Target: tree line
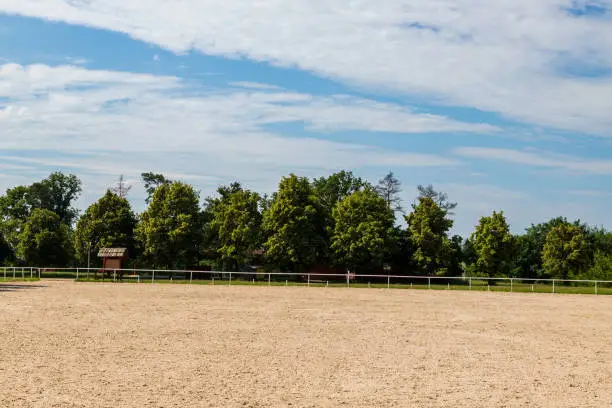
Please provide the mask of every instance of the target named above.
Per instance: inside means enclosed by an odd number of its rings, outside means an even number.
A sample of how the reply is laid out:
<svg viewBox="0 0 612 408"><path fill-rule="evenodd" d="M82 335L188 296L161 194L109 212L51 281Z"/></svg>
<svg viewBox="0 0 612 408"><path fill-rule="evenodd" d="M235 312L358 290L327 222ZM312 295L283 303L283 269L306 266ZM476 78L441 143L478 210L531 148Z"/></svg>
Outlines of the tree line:
<svg viewBox="0 0 612 408"><path fill-rule="evenodd" d="M147 194L147 208L140 214L135 213L126 197L131 189L122 179L81 214L73 205L82 192L81 182L75 175L56 172L40 182L8 189L0 199L0 261L5 265L18 265L60 267L72 266L99 265L96 253L102 247L126 247L138 267L179 269L205 267L229 271L257 265L267 271L305 272L319 267L359 274L388 273L408 275L469 276L612 280L612 234L604 229L559 217L531 226L519 235L512 234L503 210L482 217L469 237L450 236L456 203L430 185L417 187L414 202L404 209L400 199L401 183L391 172L374 185L348 171L341 171L325 177L311 179L291 174L281 179L276 192L268 196L247 189L237 182L218 187L215 195L201 199L194 186L153 173L143 173L142 178Z"/></svg>

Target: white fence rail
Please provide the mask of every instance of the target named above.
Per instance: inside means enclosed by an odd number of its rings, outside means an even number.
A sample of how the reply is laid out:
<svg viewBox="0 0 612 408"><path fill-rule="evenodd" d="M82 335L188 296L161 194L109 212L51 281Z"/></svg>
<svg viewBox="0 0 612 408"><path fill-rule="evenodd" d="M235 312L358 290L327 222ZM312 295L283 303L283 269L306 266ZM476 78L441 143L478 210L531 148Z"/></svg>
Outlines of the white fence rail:
<svg viewBox="0 0 612 408"><path fill-rule="evenodd" d="M503 290L511 292L568 292L568 288L581 288L580 293L587 292L597 294L601 291L612 294L612 281L604 280L593 280L487 277L452 277L440 276L359 274L315 273L254 272L183 270L139 269L65 268L5 267L0 269L0 276L5 280L24 280L30 278L71 278L79 280L95 280L114 281L159 282L180 281L185 283L234 284L238 283L247 284L289 285L322 286L338 285L396 288L439 288L445 285L448 289L462 288L468 290Z"/></svg>

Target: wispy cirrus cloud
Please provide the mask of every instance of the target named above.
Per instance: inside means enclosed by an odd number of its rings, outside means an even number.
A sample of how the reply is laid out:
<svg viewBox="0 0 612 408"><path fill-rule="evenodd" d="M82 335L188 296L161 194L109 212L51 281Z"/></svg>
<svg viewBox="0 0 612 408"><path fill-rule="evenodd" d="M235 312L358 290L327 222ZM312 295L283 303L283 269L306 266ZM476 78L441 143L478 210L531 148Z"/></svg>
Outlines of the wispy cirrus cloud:
<svg viewBox="0 0 612 408"><path fill-rule="evenodd" d="M356 129L366 131L416 133L450 131L492 132L497 129L489 125L459 122L445 117L416 113L407 108L348 96L322 97L275 90L200 90L192 84L175 77L90 70L78 67L36 65L23 67L15 64L0 66L0 94L6 98L0 113L4 137L0 139L0 149L40 149L70 152L173 153L197 154L215 161L267 166L303 168L330 168L364 166L402 167L409 166L445 166L457 164L454 159L437 155L405 151L392 151L370 145L341 143L307 137L287 137L274 133L268 126L278 124L296 124L319 130Z"/></svg>
<svg viewBox="0 0 612 408"><path fill-rule="evenodd" d="M247 0L181 1L165 0L143 1L100 0L93 2L78 2L63 0L0 0L0 12L10 13L118 31L178 53L194 50L225 57L244 57L281 66L294 67L324 76L375 89L417 95L437 103L471 107L496 112L517 120L546 126L607 136L612 128L611 110L612 76L605 74L612 66L612 2L608 0L574 2L567 0L502 0L493 2L482 0L390 0L383 3L350 1L296 0L289 3L282 0L251 1Z"/></svg>
<svg viewBox="0 0 612 408"><path fill-rule="evenodd" d="M482 147L462 147L454 150L455 155L468 158L494 161L535 167L550 168L554 168L563 170L574 173L593 174L599 174L603 175L612 174L612 160L602 160L564 155L528 150L520 150Z"/></svg>

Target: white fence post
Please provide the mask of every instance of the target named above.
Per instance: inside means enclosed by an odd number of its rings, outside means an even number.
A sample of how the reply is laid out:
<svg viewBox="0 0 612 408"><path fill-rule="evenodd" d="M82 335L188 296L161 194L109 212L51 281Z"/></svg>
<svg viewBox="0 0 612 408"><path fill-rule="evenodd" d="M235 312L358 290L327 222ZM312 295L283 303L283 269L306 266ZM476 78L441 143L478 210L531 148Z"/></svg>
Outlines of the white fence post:
<svg viewBox="0 0 612 408"><path fill-rule="evenodd" d="M555 293L555 281L553 278L552 283L552 293Z"/></svg>
<svg viewBox="0 0 612 408"><path fill-rule="evenodd" d="M22 280L26 279L25 278L25 274L23 266L21 269L22 275Z"/></svg>
<svg viewBox="0 0 612 408"><path fill-rule="evenodd" d="M310 284L310 274L308 274L307 277L307 283L308 281L307 285L309 288Z"/></svg>
<svg viewBox="0 0 612 408"><path fill-rule="evenodd" d="M232 285L231 284L232 277L232 273L230 271L229 273L229 277L228 286Z"/></svg>
<svg viewBox="0 0 612 408"><path fill-rule="evenodd" d="M428 289L431 289L431 279L432 278L428 277Z"/></svg>
<svg viewBox="0 0 612 408"><path fill-rule="evenodd" d="M16 268L14 266L13 269L13 279L15 279Z"/></svg>
<svg viewBox="0 0 612 408"><path fill-rule="evenodd" d="M193 277L193 271L190 271L190 284L192 283Z"/></svg>
<svg viewBox="0 0 612 408"><path fill-rule="evenodd" d="M152 270L152 276L151 280L152 278L152 283L154 283L155 274L155 270Z"/></svg>
<svg viewBox="0 0 612 408"><path fill-rule="evenodd" d="M390 286L390 276L387 276L387 287L389 290Z"/></svg>
<svg viewBox="0 0 612 408"><path fill-rule="evenodd" d="M76 271L76 280L80 279L79 278L79 268L77 268Z"/></svg>
<svg viewBox="0 0 612 408"><path fill-rule="evenodd" d="M598 293L598 288L597 281L595 281L595 295L599 294Z"/></svg>
<svg viewBox="0 0 612 408"><path fill-rule="evenodd" d="M269 273L268 276L268 285L271 286L271 273Z"/></svg>
<svg viewBox="0 0 612 408"><path fill-rule="evenodd" d="M514 279L510 278L511 288L511 294L513 291L513 280Z"/></svg>

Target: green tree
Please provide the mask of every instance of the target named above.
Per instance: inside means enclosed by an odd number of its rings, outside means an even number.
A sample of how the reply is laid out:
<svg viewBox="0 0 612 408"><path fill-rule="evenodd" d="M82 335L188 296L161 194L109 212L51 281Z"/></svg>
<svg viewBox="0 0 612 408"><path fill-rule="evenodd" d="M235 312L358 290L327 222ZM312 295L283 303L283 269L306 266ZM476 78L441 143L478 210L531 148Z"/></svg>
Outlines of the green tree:
<svg viewBox="0 0 612 408"><path fill-rule="evenodd" d="M236 270L251 259L253 251L260 248L262 235L261 230L262 216L259 211L260 197L257 193L242 189L239 185L234 185L228 189L221 187L218 191L222 197L217 200L208 200L213 203L211 210L211 219L207 227L208 233L214 236L214 250L225 270Z"/></svg>
<svg viewBox="0 0 612 408"><path fill-rule="evenodd" d="M65 266L69 264L72 256L72 248L70 228L66 224L62 223L59 215L49 210L37 208L33 210L24 225L23 231L19 234L18 255L26 264L34 266Z"/></svg>
<svg viewBox="0 0 612 408"><path fill-rule="evenodd" d="M546 276L542 263L542 255L547 235L551 228L561 225L568 224L567 218L559 217L555 217L544 223L533 225L526 229L525 233L517 237L517 243L518 251L515 262L517 269L517 275L526 278L541 278ZM579 223L574 224L579 225Z"/></svg>
<svg viewBox="0 0 612 408"><path fill-rule="evenodd" d="M454 235L449 242L448 253L447 257L445 261L446 275L449 276L460 276L464 273L463 266L464 259L463 252L463 238L458 235Z"/></svg>
<svg viewBox="0 0 612 408"><path fill-rule="evenodd" d="M388 207L387 202L371 189L355 192L337 203L333 211L334 228L331 240L331 246L338 264L348 267L351 271L364 270L368 271L382 266L383 261L388 249L393 232L394 216L393 211Z"/></svg>
<svg viewBox="0 0 612 408"><path fill-rule="evenodd" d="M447 233L453 225L453 221L447 217L447 211L443 209L430 197L420 197L417 204L413 204L413 210L409 215L405 217L407 223L414 252L412 257L417 266L423 272L427 274L434 274L444 265L450 244Z"/></svg>
<svg viewBox="0 0 612 408"><path fill-rule="evenodd" d="M141 178L142 178L147 196L145 200L147 204L149 203L152 198L155 191L159 186L166 184L171 184L172 182L171 180L167 179L164 175L150 172L146 172L141 174Z"/></svg>
<svg viewBox="0 0 612 408"><path fill-rule="evenodd" d="M612 254L601 251L596 251L594 254L593 264L585 273L581 274L580 279L597 280L604 280L608 281L612 280Z"/></svg>
<svg viewBox="0 0 612 408"><path fill-rule="evenodd" d="M588 243L585 237L584 229L577 225L563 224L551 228L547 235L542 255L544 269L551 278L566 279L578 277L587 267L589 263L589 253Z"/></svg>
<svg viewBox="0 0 612 408"><path fill-rule="evenodd" d="M379 180L378 185L374 188L377 192L386 202L389 207L395 212L403 212L403 208L401 204L402 200L399 196L402 190L401 187L401 183L395 176L393 172L389 172L383 179Z"/></svg>
<svg viewBox="0 0 612 408"><path fill-rule="evenodd" d="M264 248L268 259L281 268L290 268L297 271L312 265L326 257L326 247L325 217L319 201L308 179L291 174L281 180L278 191L275 195L269 209L264 213L263 222L263 228L267 236Z"/></svg>
<svg viewBox="0 0 612 408"><path fill-rule="evenodd" d="M352 172L343 170L326 177L322 177L313 179L312 183L315 194L317 195L323 208L331 215L332 212L337 203L341 201L355 192L360 191L370 186L368 182L359 177L356 177Z"/></svg>
<svg viewBox="0 0 612 408"><path fill-rule="evenodd" d="M66 175L60 172L50 174L48 178L28 186L18 186L7 190L5 195L0 198L0 230L11 247L15 252L18 244L18 237L33 209L44 209L54 212L59 216L62 223L71 226L78 214L78 210L72 206L73 201L77 199L81 191L81 182L75 175Z"/></svg>
<svg viewBox="0 0 612 408"><path fill-rule="evenodd" d="M500 276L507 276L511 274L513 263L513 259L515 252L515 237L510 233L510 229L502 210L498 212L493 211L492 215L488 217L482 217L472 236L472 239L477 256L476 265L476 270L482 275L491 277Z"/></svg>
<svg viewBox="0 0 612 408"><path fill-rule="evenodd" d="M66 175L61 172L54 172L50 176L43 180L32 184L29 188L29 201L32 208L36 208L45 209L53 212L59 216L61 222L71 227L78 216L78 210L72 206L74 201L79 197L82 191L81 182L76 176L71 174Z"/></svg>
<svg viewBox="0 0 612 408"><path fill-rule="evenodd" d="M95 255L100 248L111 247L126 247L133 258L135 254L134 230L137 224L137 218L131 208L129 201L108 190L106 194L95 203L89 206L77 223L74 237L76 254L79 261L84 262L88 259L88 255Z"/></svg>
<svg viewBox="0 0 612 408"><path fill-rule="evenodd" d="M142 213L140 222L137 227L135 233L146 261L157 267L182 268L195 264L202 241L202 227L198 193L189 185L179 182L174 182L170 184L163 184L156 188L151 201L146 211Z"/></svg>
<svg viewBox="0 0 612 408"><path fill-rule="evenodd" d="M14 251L4 237L4 235L0 232L0 265L6 265L13 261L15 257Z"/></svg>
<svg viewBox="0 0 612 408"><path fill-rule="evenodd" d="M446 211L450 215L452 215L452 211L457 207L458 203L449 201L448 199L448 195L445 193L437 191L434 188L432 184L426 186L420 185L416 186L419 193L418 197L429 198L433 199L436 203L441 208Z"/></svg>
<svg viewBox="0 0 612 408"><path fill-rule="evenodd" d="M31 205L29 199L29 186L18 186L7 190L5 195L0 198L0 209L1 219L0 226L2 233L10 247L15 251L17 247L19 233L23 230L23 226L30 214L31 210Z"/></svg>

